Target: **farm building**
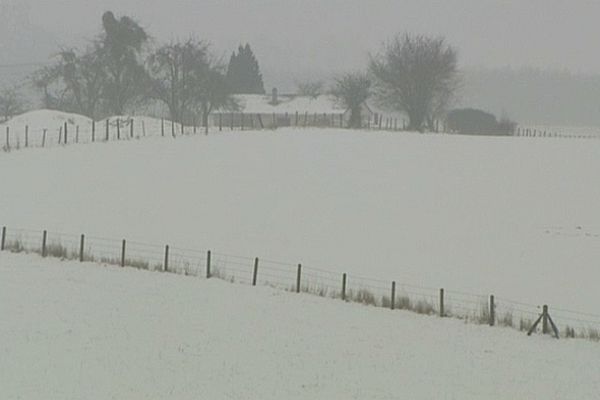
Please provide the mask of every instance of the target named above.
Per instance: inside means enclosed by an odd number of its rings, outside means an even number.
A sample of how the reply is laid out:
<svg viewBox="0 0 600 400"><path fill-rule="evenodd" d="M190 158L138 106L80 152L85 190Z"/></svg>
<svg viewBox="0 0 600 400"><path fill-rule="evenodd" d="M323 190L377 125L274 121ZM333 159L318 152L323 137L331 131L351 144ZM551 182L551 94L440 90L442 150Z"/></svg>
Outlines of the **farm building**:
<svg viewBox="0 0 600 400"><path fill-rule="evenodd" d="M215 126L231 126L238 127L242 126L250 128L270 128L286 126L347 126L350 118L350 110L343 107L335 97L330 95L321 95L316 97L293 95L279 95L274 88L272 95L235 95L236 110L222 109L214 111L211 115L211 124ZM365 103L362 112L362 117L365 127L374 116L369 106Z"/></svg>

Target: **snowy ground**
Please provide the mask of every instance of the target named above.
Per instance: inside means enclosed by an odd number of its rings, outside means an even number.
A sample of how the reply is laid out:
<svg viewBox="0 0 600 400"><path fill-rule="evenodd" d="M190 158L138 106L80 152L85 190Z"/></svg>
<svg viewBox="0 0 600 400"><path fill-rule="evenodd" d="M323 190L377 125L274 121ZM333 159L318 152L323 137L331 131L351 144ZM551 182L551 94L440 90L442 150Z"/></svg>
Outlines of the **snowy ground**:
<svg viewBox="0 0 600 400"><path fill-rule="evenodd" d="M456 320L421 316L401 311L391 311L259 287L241 286L220 281L55 260L0 252L0 397L4 399L202 399L428 399L595 399L600 391L600 345L582 340L558 340L538 336L530 338L513 330L465 324Z"/></svg>
<svg viewBox="0 0 600 400"><path fill-rule="evenodd" d="M265 132L227 132L193 136L78 145L0 153L0 225L134 240L278 260L383 280L497 296L536 305L543 304L597 314L600 249L600 187L597 183L600 141L529 138L494 138L336 130L282 130Z"/></svg>

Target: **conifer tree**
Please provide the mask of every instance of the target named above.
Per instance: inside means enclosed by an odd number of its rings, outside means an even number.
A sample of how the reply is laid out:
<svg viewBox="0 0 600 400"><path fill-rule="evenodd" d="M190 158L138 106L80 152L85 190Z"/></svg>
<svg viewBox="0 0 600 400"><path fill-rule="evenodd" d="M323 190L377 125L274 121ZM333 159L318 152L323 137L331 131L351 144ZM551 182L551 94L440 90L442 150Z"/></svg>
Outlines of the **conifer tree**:
<svg viewBox="0 0 600 400"><path fill-rule="evenodd" d="M240 45L237 53L234 51L230 59L227 71L227 82L233 93L240 94L264 94L265 90L258 62L249 45L249 43L244 46Z"/></svg>

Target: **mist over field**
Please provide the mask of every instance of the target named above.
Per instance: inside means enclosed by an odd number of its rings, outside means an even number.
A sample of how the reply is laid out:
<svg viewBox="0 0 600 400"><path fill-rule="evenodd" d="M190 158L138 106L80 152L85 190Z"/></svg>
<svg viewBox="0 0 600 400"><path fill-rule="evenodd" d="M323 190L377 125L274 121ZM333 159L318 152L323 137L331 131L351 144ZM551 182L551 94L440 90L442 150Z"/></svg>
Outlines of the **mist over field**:
<svg viewBox="0 0 600 400"><path fill-rule="evenodd" d="M595 48L600 32L600 2L545 0L172 0L0 0L0 400L94 399L415 399L516 399L593 400L600 394L600 268L600 54Z"/></svg>
<svg viewBox="0 0 600 400"><path fill-rule="evenodd" d="M277 87L281 92L294 92L297 81L312 79L329 79L337 73L363 67L370 53L376 53L381 43L399 31L411 31L444 36L459 49L464 78L464 89L457 106L480 107L498 115L504 112L523 124L549 124L563 126L594 126L600 124L600 53L593 51L592 38L600 36L600 28L595 18L600 12L600 3L583 1L569 2L551 0L484 2L474 0L428 1L353 0L205 1L107 0L102 2L25 0L0 0L0 47L1 51L0 83L25 78L60 47L78 46L94 37L101 23L98 15L107 10L135 17L150 31L157 42L194 35L211 42L217 53L226 59L239 43L251 43L259 59L267 88Z"/></svg>

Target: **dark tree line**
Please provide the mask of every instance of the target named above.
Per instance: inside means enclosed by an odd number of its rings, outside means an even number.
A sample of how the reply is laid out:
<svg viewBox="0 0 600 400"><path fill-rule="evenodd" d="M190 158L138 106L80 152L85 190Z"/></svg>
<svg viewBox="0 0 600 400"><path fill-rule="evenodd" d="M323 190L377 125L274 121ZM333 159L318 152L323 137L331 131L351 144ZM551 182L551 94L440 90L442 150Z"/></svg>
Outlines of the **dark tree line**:
<svg viewBox="0 0 600 400"><path fill-rule="evenodd" d="M210 111L226 106L235 107L232 94L265 94L264 85L258 62L249 45L240 46L231 56L227 67L212 55L209 45L201 40L191 39L173 42L151 49L149 35L139 23L126 16L118 18L111 11L102 15L102 31L86 47L78 49L63 49L58 52L52 65L41 69L33 75L32 82L41 95L45 108L74 112L94 118L112 114L120 115L140 103L151 99L164 103L173 121L183 122L199 116L206 125ZM409 120L409 129L417 130L434 129L436 121L444 117L459 85L456 50L442 38L406 34L395 37L383 47L380 53L371 57L368 71L344 74L335 78L330 92L350 111L349 127L360 128L363 123L363 106L368 98L373 97L379 105L388 110L405 114ZM317 81L297 85L301 94L316 97L324 92L323 83ZM3 104L12 104L4 109L4 114L11 113L15 102L8 92Z"/></svg>
<svg viewBox="0 0 600 400"><path fill-rule="evenodd" d="M371 58L367 74L359 73L347 74L337 78L332 92L351 112L349 127L361 127L360 107L372 95L378 104L387 110L407 115L409 122L409 129L420 131L425 129L434 130L436 121L443 118L459 86L459 81L456 50L445 43L444 38L435 38L419 35L406 34L395 37L382 49L381 53Z"/></svg>
<svg viewBox="0 0 600 400"><path fill-rule="evenodd" d="M106 115L122 115L135 106L150 99L164 103L173 121L182 122L199 115L206 124L209 114L214 108L233 104L231 95L234 91L228 81L224 65L212 55L208 44L196 39L172 42L151 50L149 34L136 21L126 16L117 19L112 12L106 12L102 17L102 32L83 49L61 49L56 55L52 64L37 71L32 77L33 86L40 92L44 108L80 113L94 119Z"/></svg>

